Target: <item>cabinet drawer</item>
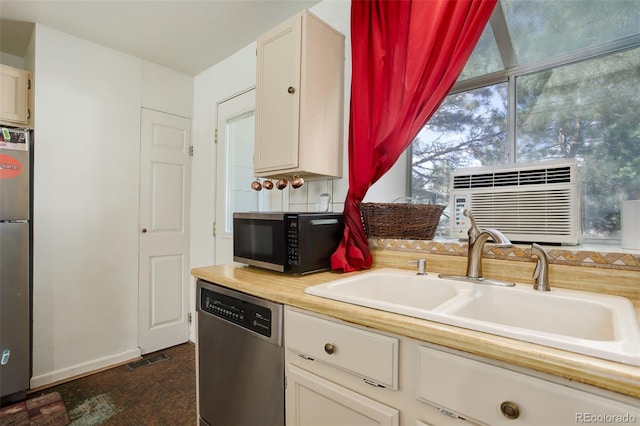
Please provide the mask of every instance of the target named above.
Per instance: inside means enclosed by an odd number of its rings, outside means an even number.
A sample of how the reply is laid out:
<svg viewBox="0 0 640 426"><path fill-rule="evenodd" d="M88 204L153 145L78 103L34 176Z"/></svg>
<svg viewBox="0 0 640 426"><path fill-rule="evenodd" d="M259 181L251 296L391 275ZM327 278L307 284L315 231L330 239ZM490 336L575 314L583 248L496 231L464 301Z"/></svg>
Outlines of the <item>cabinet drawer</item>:
<svg viewBox="0 0 640 426"><path fill-rule="evenodd" d="M590 423L597 416L605 416L610 419L640 419L640 409L636 407L583 391L453 354L425 347L418 347L418 399L431 404L472 421L493 425L519 424L528 425ZM514 419L508 418L503 412L513 415Z"/></svg>
<svg viewBox="0 0 640 426"><path fill-rule="evenodd" d="M318 360L348 371L386 387L397 389L398 353L398 339L386 336L290 310L285 311L285 345L292 350Z"/></svg>

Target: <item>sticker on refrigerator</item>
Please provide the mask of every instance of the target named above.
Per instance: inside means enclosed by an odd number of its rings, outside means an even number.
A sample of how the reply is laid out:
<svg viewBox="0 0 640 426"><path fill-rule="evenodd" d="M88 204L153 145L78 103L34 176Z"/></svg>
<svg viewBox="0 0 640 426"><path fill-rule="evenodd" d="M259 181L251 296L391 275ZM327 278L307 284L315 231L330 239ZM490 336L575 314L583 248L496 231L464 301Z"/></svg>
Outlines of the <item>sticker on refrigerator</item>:
<svg viewBox="0 0 640 426"><path fill-rule="evenodd" d="M17 159L11 156L4 154L0 154L0 179L6 179L13 178L18 176L22 173L23 169L22 163Z"/></svg>
<svg viewBox="0 0 640 426"><path fill-rule="evenodd" d="M19 129L3 128L0 129L0 148L7 149L25 151L29 150L28 143L28 135L27 131Z"/></svg>

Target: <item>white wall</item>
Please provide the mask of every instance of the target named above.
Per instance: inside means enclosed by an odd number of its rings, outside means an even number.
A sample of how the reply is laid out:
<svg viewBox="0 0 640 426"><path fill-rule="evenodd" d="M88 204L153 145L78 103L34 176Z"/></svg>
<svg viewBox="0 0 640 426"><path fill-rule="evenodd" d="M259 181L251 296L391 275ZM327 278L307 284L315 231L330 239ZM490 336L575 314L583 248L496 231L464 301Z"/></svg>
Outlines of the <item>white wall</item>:
<svg viewBox="0 0 640 426"><path fill-rule="evenodd" d="M195 77L194 86L194 114L192 124L192 140L194 148L194 155L192 159L191 250L191 266L202 266L215 264L214 245L212 231L215 215L214 202L215 198L216 148L214 141L214 132L217 121L217 103L255 86L256 78L256 44L252 43L225 60Z"/></svg>
<svg viewBox="0 0 640 426"><path fill-rule="evenodd" d="M24 68L32 72L33 73L35 69L35 28L31 34L27 48L25 53L24 62ZM32 88L35 94L35 81L36 80L32 79Z"/></svg>
<svg viewBox="0 0 640 426"><path fill-rule="evenodd" d="M0 64L9 66L20 69L25 69L25 63L24 58L11 54L4 52L0 52Z"/></svg>
<svg viewBox="0 0 640 426"><path fill-rule="evenodd" d="M37 24L35 66L37 89L35 98L36 124L35 129L34 204L33 387L134 357L139 354L137 340L137 287L139 119L141 100L141 60L42 26Z"/></svg>
<svg viewBox="0 0 640 426"><path fill-rule="evenodd" d="M371 187L365 196L363 202L376 202L387 203L392 202L398 198L407 196L408 192L407 187L407 152L405 151L400 156L392 168L373 185Z"/></svg>
<svg viewBox="0 0 640 426"><path fill-rule="evenodd" d="M151 109L171 114L189 118L193 116L194 77L169 68L144 60L142 62L142 106Z"/></svg>
<svg viewBox="0 0 640 426"><path fill-rule="evenodd" d="M140 112L142 106L190 117L192 109L193 78L40 25L36 25L34 65L36 86L35 114L33 329L33 377L30 386L37 387L137 357L140 353L138 346L138 244Z"/></svg>

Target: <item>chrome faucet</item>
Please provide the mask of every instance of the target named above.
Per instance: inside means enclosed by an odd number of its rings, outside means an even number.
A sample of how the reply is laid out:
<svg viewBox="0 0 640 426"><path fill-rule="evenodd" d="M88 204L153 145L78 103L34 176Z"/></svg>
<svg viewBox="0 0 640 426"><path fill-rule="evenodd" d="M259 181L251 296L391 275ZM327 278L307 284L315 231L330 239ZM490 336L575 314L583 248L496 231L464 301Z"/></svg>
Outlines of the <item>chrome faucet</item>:
<svg viewBox="0 0 640 426"><path fill-rule="evenodd" d="M535 269L533 275L534 280L535 278L534 290L545 291L550 291L550 288L548 280L548 255L544 248L534 242L531 247L532 256L533 255L537 257L537 261Z"/></svg>
<svg viewBox="0 0 640 426"><path fill-rule="evenodd" d="M512 247L513 245L507 237L501 232L496 229L488 228L481 231L473 241L469 238L468 248L467 269L466 276L469 278L483 278L482 273L482 261L483 249L485 244L489 238L492 238L496 245L500 247Z"/></svg>
<svg viewBox="0 0 640 426"><path fill-rule="evenodd" d="M512 243L503 233L496 229L490 228L482 230L477 226L475 219L471 211L465 208L463 215L469 218L471 222L471 226L468 231L468 248L466 276L462 277L456 276L440 275L441 278L464 280L488 284L503 286L514 286L515 282L505 282L497 280L485 279L482 275L482 256L485 243L491 238L498 247L513 247Z"/></svg>

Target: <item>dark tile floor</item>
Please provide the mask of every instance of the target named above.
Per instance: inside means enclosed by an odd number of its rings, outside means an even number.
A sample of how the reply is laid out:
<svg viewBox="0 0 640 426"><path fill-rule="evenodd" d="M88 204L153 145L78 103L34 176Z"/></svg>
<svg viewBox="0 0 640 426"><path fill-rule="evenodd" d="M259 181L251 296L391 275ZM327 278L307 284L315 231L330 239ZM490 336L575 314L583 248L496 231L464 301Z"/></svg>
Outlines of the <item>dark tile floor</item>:
<svg viewBox="0 0 640 426"><path fill-rule="evenodd" d="M37 392L30 394L29 398L55 391L60 393L67 409L72 426L99 425L196 425L196 389L195 344L187 343L144 356L143 360L114 368Z"/></svg>

